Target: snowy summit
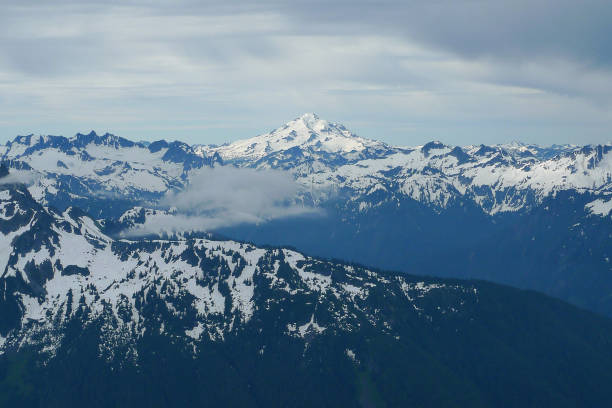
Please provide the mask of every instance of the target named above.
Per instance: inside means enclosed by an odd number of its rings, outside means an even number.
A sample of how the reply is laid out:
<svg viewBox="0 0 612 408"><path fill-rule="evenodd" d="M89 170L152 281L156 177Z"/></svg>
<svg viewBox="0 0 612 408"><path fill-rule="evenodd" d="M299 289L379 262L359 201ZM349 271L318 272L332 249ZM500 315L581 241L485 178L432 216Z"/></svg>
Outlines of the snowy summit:
<svg viewBox="0 0 612 408"><path fill-rule="evenodd" d="M242 159L257 160L273 152L284 151L296 147L331 153L339 153L360 152L370 147L383 147L384 143L360 137L352 133L342 125L321 119L315 113L306 113L281 127L268 133L220 147L216 150L224 160Z"/></svg>

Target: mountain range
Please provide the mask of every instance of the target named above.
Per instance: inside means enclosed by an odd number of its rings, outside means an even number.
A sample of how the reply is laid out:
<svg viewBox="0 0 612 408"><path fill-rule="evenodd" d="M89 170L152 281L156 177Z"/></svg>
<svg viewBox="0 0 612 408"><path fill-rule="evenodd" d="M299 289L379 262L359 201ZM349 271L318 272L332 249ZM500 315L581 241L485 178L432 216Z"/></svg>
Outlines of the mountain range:
<svg viewBox="0 0 612 408"><path fill-rule="evenodd" d="M70 180L83 184L83 194L112 193L129 198L130 193L147 194L163 193L189 180L191 170L217 164L229 164L244 167L283 169L291 172L301 184L308 188L315 188L325 199L331 191L348 190L355 199L364 200L361 210L406 197L441 210L461 199L472 201L488 214L529 209L561 191L569 190L596 195L598 199L588 203L591 214L609 215L612 164L609 156L612 146L604 145L542 147L517 143L491 146L447 146L437 141L414 147L394 147L381 142L358 137L341 125L321 120L314 114L305 114L270 133L225 145L190 145L180 142L167 142L163 140L151 143L135 142L109 134L99 136L94 132L69 138L58 136L18 136L1 149L1 157L15 168L30 169L43 176L47 183L40 183L34 191L36 197L53 199L59 187Z"/></svg>
<svg viewBox="0 0 612 408"><path fill-rule="evenodd" d="M409 148L358 137L343 126L306 114L269 133L224 145L190 145L177 141L135 142L114 135L18 136L0 150L0 406L187 406L200 405L261 406L604 406L612 396L607 385L612 379L612 269L610 265L612 242L612 145L542 147L517 143L489 146L449 146L437 141ZM246 201L235 208L246 215L204 231L195 220L227 217L216 207L236 205L231 200ZM243 178L239 186L202 183L215 176L224 181ZM259 195L226 195L223 190L245 187ZM164 223L175 229L142 229Z"/></svg>
<svg viewBox="0 0 612 408"><path fill-rule="evenodd" d="M538 290L612 317L611 241L612 179L612 145L601 145L544 147L517 143L489 146L448 146L436 141L414 147L398 147L356 136L341 125L320 119L314 114L306 114L269 133L224 145L190 145L180 142L135 142L113 135L79 134L71 138L52 136L18 136L1 150L2 158L13 172L31 180L29 191L38 202L63 210L75 205L105 224L106 232L113 235L147 222L148 216L172 212L163 198L202 179L202 169L235 167L283 172L295 180L298 187L294 201L321 210L322 217L283 217L266 222L221 226L212 231L227 237L271 245L291 246L315 256L343 259L381 268L415 274L482 279ZM149 217L149 224L158 219Z"/></svg>
<svg viewBox="0 0 612 408"><path fill-rule="evenodd" d="M1 252L4 271L0 279L0 400L3 406L78 406L109 407L118 404L150 406L216 405L245 406L395 406L407 404L417 406L597 406L610 399L612 322L542 295L482 282L424 278L309 257L290 249L257 247L252 244L207 238L116 240L104 234L97 222L75 207L60 211L40 205L22 185L5 184L0 192L0 229L3 235Z"/></svg>

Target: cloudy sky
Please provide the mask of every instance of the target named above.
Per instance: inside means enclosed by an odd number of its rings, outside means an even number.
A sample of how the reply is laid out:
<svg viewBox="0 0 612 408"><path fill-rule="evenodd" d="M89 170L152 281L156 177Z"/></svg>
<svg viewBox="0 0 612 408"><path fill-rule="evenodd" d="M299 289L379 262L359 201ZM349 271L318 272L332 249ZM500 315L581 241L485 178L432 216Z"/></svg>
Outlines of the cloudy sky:
<svg viewBox="0 0 612 408"><path fill-rule="evenodd" d="M279 126L305 112L317 112L322 118L342 123L360 135L406 145L437 139L451 144L494 143L516 140L543 143L598 143L612 140L612 1L540 0L478 1L474 0L384 1L236 1L229 5L213 1L175 1L13 0L1 2L0 25L0 142L27 133L72 135L78 131L110 132L134 139L178 139L193 143L217 143L253 136Z"/></svg>

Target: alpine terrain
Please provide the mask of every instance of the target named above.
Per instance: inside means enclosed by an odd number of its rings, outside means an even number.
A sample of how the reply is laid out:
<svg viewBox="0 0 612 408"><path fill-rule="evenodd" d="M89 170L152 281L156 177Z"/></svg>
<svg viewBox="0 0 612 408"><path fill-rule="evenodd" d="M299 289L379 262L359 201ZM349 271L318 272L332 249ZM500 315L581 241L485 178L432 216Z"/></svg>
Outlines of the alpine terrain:
<svg viewBox="0 0 612 408"><path fill-rule="evenodd" d="M134 142L114 135L18 136L0 149L0 406L64 407L165 406L500 406L604 406L612 397L612 277L610 264L612 231L612 145L543 147L520 144L458 147L436 142L414 147L398 147L357 136L341 125L306 114L269 133L224 145L189 145L178 141Z"/></svg>
<svg viewBox="0 0 612 408"><path fill-rule="evenodd" d="M143 225L156 224L176 211L167 197L212 176L205 170L226 168L276 170L296 180L295 202L318 210L318 217L282 217L256 222L215 226L212 230L226 237L267 245L291 246L314 256L343 259L379 268L421 275L484 279L523 288L534 289L612 317L611 223L612 199L612 158L610 145L558 146L543 147L518 143L490 146L449 146L437 141L414 147L398 147L354 135L342 125L320 119L314 114L306 114L269 133L222 146L206 145L191 146L180 142L133 142L114 135L79 134L71 138L56 136L19 136L2 148L2 158L19 180L27 180L30 193L39 203L63 210L76 205L102 223L105 232L115 236Z"/></svg>
<svg viewBox="0 0 612 408"><path fill-rule="evenodd" d="M22 184L4 184L0 193L1 260L4 271L0 279L0 401L3 406L63 407L73 406L243 406L600 406L612 396L609 384L612 379L612 321L539 294L481 282L419 277L310 257L289 249L265 247L210 237L130 240L108 237L97 222L75 207L60 211L37 202Z"/></svg>

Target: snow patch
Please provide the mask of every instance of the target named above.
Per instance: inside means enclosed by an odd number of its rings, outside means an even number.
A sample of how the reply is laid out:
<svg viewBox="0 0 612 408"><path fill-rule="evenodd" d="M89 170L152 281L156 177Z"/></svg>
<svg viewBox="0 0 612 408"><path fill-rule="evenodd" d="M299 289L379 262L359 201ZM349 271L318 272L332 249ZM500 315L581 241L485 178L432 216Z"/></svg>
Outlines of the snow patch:
<svg viewBox="0 0 612 408"><path fill-rule="evenodd" d="M595 215L599 215L603 217L608 216L612 210L612 198L608 199L610 200L598 199L589 203L585 205L585 209L591 213Z"/></svg>

